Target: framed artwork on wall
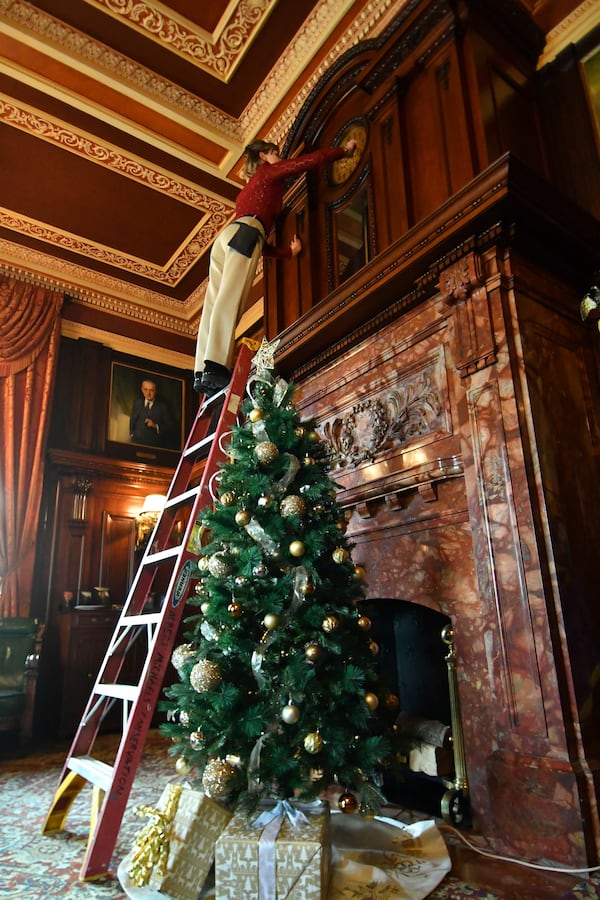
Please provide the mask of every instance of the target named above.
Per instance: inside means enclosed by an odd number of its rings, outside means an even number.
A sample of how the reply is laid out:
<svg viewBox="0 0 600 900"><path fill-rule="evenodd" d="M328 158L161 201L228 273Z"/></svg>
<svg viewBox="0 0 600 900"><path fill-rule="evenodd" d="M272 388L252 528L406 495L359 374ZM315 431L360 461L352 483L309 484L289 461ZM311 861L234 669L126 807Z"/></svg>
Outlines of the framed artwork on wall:
<svg viewBox="0 0 600 900"><path fill-rule="evenodd" d="M119 455L132 456L143 459L157 459L165 453L180 453L183 447L184 433L184 379L175 378L153 370L112 361L107 430L107 444L121 445ZM133 454L125 450L133 447Z"/></svg>

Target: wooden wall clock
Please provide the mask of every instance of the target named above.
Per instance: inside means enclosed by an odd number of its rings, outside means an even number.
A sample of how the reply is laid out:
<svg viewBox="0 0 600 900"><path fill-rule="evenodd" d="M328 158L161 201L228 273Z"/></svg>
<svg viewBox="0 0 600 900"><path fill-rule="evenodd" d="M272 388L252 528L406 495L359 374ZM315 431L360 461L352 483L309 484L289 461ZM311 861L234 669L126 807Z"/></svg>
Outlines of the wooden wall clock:
<svg viewBox="0 0 600 900"><path fill-rule="evenodd" d="M338 137L335 141L335 146L343 146L349 141L353 139L357 141L358 146L351 157L345 157L332 163L331 174L331 182L335 185L340 185L345 183L349 179L356 169L360 162L367 142L368 132L366 122L362 121L353 120L345 126Z"/></svg>

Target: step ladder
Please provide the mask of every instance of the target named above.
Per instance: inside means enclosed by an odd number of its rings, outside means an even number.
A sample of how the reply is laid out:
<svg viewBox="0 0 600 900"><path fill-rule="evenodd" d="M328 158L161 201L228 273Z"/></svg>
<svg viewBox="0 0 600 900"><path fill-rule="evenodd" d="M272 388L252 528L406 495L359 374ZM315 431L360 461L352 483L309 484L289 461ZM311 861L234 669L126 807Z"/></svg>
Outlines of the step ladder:
<svg viewBox="0 0 600 900"><path fill-rule="evenodd" d="M102 877L107 874L124 812L173 649L196 567L201 511L213 502L212 489L220 462L226 458L225 443L238 415L248 380L255 342L242 343L229 387L201 404L170 485L165 504L150 538L114 632L60 777L59 784L42 830L46 834L62 830L73 801L88 783L92 785L92 804L88 845L79 878L84 881ZM101 723L115 703L122 703L122 735L114 761L110 764L93 757L92 751ZM149 610L149 599L157 574L161 569L168 584L160 612ZM131 679L131 666L125 665L128 653L139 641L144 643L144 655L136 646L136 657L145 656L140 675Z"/></svg>

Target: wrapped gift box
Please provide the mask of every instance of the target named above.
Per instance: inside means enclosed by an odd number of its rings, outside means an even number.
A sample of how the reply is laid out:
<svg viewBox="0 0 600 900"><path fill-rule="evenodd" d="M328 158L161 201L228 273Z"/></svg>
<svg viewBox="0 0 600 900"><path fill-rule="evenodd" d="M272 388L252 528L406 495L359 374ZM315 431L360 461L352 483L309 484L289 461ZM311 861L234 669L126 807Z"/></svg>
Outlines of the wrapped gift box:
<svg viewBox="0 0 600 900"><path fill-rule="evenodd" d="M170 831L170 840L167 864L164 873L154 870L148 885L151 889L158 890L177 900L196 900L205 881L214 860L215 842L231 818L231 813L202 793L185 787L181 793ZM168 786L163 792L157 807L165 810L169 795Z"/></svg>
<svg viewBox="0 0 600 900"><path fill-rule="evenodd" d="M330 871L331 844L330 839L330 813L328 804L322 803L309 808L305 806L295 807L301 809L307 821L293 825L284 812L266 826L254 824L258 814L248 817L242 813L236 813L217 841L215 851L215 879L217 900L305 900L323 900L327 896Z"/></svg>

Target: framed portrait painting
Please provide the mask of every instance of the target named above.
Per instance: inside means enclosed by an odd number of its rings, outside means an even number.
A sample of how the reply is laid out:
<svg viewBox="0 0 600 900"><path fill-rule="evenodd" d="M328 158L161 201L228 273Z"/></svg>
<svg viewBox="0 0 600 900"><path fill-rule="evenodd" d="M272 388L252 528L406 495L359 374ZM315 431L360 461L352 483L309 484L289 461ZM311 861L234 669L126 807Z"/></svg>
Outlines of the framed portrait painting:
<svg viewBox="0 0 600 900"><path fill-rule="evenodd" d="M165 454L181 452L184 438L184 380L149 369L113 362L111 372L107 438L109 445L122 445L120 455L158 459ZM127 448L133 448L133 455Z"/></svg>

